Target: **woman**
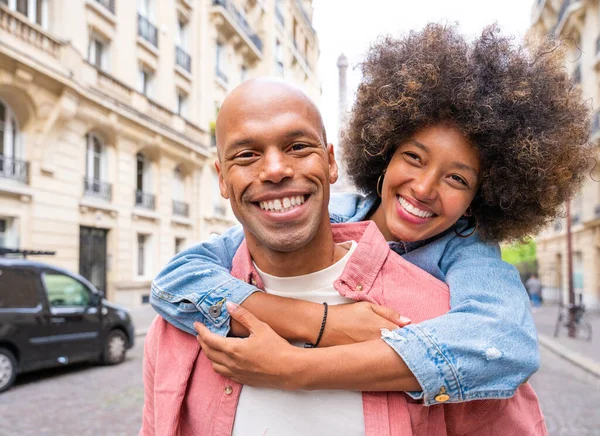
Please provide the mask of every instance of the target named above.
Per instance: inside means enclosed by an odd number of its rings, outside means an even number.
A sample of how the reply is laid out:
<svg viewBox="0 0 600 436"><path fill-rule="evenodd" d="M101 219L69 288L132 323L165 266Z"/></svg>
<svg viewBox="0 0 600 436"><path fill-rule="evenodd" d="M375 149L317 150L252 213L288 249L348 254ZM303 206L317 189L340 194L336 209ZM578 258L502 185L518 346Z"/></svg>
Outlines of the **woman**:
<svg viewBox="0 0 600 436"><path fill-rule="evenodd" d="M361 342L380 337L380 327L389 328L381 338L398 353L423 391L410 393L427 404L511 397L522 383L537 369L539 360L535 329L530 315L527 295L515 270L501 260L497 242L523 238L539 230L559 213L560 207L579 187L592 148L587 143L588 113L578 88L572 85L563 68L561 52L552 41L530 49L517 46L493 27L485 30L479 39L469 42L452 27L432 25L399 39L384 38L372 47L362 67L363 77L344 144L347 173L366 197L348 196L331 200L332 222L372 219L400 255L449 285L451 310L444 316L394 330L394 324L404 324L377 306L362 303L333 307L320 345L325 346ZM228 276L232 256L242 240L241 230L235 229L220 237L178 254L153 282L152 304L166 320L193 334L192 323L200 318L213 332L227 334L229 317L223 304L227 299L243 305L285 338L311 341L317 332L323 315L321 305L305 310L273 304L273 297ZM243 383L249 381L232 367L226 367L222 373ZM396 383L393 390L410 390L411 384ZM233 323L233 333L244 333L244 329ZM340 381L335 387L351 389Z"/></svg>

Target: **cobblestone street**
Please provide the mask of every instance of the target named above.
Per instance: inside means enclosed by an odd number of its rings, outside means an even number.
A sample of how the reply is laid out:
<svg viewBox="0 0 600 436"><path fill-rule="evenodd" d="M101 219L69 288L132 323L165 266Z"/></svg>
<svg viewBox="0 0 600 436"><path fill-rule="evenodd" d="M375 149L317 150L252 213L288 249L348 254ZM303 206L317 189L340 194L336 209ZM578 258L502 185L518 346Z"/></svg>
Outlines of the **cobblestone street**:
<svg viewBox="0 0 600 436"><path fill-rule="evenodd" d="M110 368L86 364L56 370L22 375L14 388L0 396L0 436L89 435L136 435L139 431L143 401L142 365L143 347L143 337L139 337L135 346L129 353L125 363ZM600 379L595 377L546 349L541 348L542 366L539 372L531 378L531 382L539 397L547 422L550 436L596 436L600 434L600 415L597 411L600 403Z"/></svg>
<svg viewBox="0 0 600 436"><path fill-rule="evenodd" d="M600 379L574 365L557 355L542 347L541 352L542 361L540 371L531 378L531 383L539 397L542 409L546 418L549 434L553 436L600 436L600 415L598 405L600 401Z"/></svg>
<svg viewBox="0 0 600 436"><path fill-rule="evenodd" d="M143 343L144 337L137 337L135 347L129 350L126 362L115 366L98 366L90 364L85 364L21 375L12 389L0 395L0 435L36 436L105 435L137 435L141 425L141 414L143 403L143 386L142 373Z"/></svg>

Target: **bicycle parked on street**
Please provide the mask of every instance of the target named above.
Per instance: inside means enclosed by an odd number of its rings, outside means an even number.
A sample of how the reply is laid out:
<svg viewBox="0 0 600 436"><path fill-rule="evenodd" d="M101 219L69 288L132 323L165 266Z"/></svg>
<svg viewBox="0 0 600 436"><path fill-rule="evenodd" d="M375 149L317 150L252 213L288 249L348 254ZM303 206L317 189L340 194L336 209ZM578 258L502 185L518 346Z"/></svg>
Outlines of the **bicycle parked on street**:
<svg viewBox="0 0 600 436"><path fill-rule="evenodd" d="M585 306L582 301L582 294L578 294L579 304L560 305L554 333L554 337L558 337L561 329L562 328L566 330L567 334L573 329L575 338L583 339L588 341L592 341L592 328L590 323L585 318Z"/></svg>

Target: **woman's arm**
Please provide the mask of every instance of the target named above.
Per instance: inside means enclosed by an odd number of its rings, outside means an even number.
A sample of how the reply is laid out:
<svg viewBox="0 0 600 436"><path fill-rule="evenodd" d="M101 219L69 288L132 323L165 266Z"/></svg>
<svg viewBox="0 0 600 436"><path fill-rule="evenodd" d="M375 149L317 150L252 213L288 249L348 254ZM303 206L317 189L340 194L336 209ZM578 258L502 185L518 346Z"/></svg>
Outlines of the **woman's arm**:
<svg viewBox="0 0 600 436"><path fill-rule="evenodd" d="M485 243L475 235L466 239L449 237L449 243L419 249L404 256L407 260L433 273L425 262L427 257L441 259L440 266L450 290L450 311L443 316L392 331L382 337L399 355L415 375L423 389L423 400L425 404L436 404L435 397L443 386L451 401L509 398L539 367L539 354L536 329L531 315L528 298L516 268L502 261L498 245ZM438 247L443 253L434 253Z"/></svg>
<svg viewBox="0 0 600 436"><path fill-rule="evenodd" d="M412 373L395 351L380 339L372 340L353 344L313 349L308 349L292 346L270 327L244 308L227 303L231 316L251 332L248 338L224 338L215 334L199 323L195 324L198 334L198 340L216 372L241 384L287 390L304 389L336 389L370 391L415 391L420 389L420 385Z"/></svg>

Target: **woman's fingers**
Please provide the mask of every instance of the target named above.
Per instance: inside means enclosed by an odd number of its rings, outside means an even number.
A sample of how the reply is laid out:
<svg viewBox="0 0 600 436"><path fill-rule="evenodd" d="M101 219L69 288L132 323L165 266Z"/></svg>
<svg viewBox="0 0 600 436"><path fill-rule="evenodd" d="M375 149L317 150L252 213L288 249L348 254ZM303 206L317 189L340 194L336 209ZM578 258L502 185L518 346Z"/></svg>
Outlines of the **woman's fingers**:
<svg viewBox="0 0 600 436"><path fill-rule="evenodd" d="M392 309L387 307L378 305L372 304L371 309L378 315L386 319L392 323L400 327L410 324L411 320L407 317L401 315Z"/></svg>

